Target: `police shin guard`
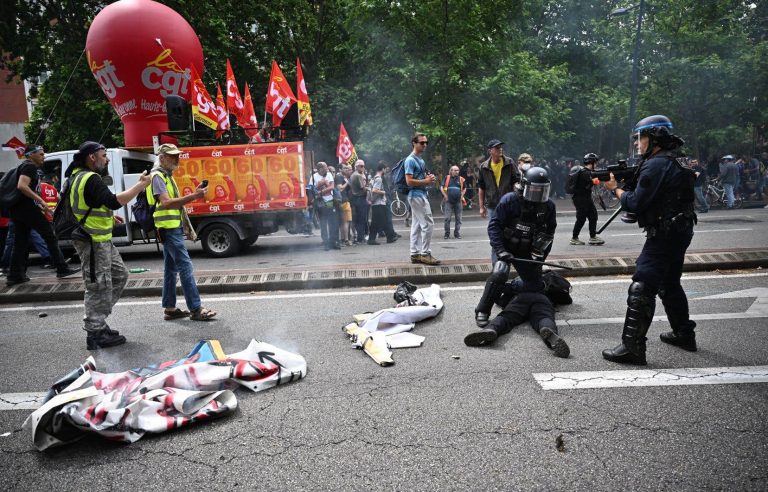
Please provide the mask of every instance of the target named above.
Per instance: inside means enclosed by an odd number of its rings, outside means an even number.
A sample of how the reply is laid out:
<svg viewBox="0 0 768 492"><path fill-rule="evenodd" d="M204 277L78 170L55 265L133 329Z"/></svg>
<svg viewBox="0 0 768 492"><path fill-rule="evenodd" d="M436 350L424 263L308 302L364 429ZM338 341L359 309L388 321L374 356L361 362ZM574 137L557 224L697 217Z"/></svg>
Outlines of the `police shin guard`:
<svg viewBox="0 0 768 492"><path fill-rule="evenodd" d="M696 323L690 319L687 301L681 287L680 289L682 296L663 291L659 291L659 296L662 300L672 331L660 334L660 338L662 342L693 352L697 351L695 332Z"/></svg>
<svg viewBox="0 0 768 492"><path fill-rule="evenodd" d="M559 337L556 325L552 321L544 320L539 326L538 332L541 337L548 348L553 352L555 356L563 358L569 358L570 350L567 344L563 339Z"/></svg>
<svg viewBox="0 0 768 492"><path fill-rule="evenodd" d="M633 282L629 287L628 304L622 337L622 343L612 349L607 349L602 352L603 357L607 360L619 363L642 365L646 365L646 335L651 323L655 307L655 294L652 296L643 282Z"/></svg>
<svg viewBox="0 0 768 492"><path fill-rule="evenodd" d="M491 274L487 280L485 286L483 293L475 309L475 318L477 326L482 328L488 325L493 304L497 301L503 293L508 276L510 267L506 262L501 261L497 261Z"/></svg>

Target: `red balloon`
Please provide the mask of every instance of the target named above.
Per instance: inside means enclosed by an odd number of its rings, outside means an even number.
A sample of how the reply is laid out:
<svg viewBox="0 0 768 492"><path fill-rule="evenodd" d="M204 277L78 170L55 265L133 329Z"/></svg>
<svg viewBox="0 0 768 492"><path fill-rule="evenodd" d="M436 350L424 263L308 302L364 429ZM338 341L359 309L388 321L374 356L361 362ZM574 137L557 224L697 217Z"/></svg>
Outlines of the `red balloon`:
<svg viewBox="0 0 768 492"><path fill-rule="evenodd" d="M191 90L190 69L193 63L199 73L203 73L203 56L201 44L195 32L183 17L169 7L150 0L120 0L105 7L94 19L87 35L86 48L89 66L94 76L123 123L126 147L151 146L153 136L168 130L165 101L167 95L178 95L189 101Z"/></svg>

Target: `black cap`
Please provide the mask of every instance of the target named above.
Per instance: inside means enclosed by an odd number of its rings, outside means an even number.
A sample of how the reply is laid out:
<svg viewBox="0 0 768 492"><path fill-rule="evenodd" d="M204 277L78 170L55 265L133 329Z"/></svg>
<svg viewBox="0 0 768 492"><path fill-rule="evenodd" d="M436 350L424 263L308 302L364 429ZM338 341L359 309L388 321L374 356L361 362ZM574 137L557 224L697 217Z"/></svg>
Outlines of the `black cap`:
<svg viewBox="0 0 768 492"><path fill-rule="evenodd" d="M487 148L493 148L498 146L503 145L503 142L497 139L493 139L489 141L487 145Z"/></svg>
<svg viewBox="0 0 768 492"><path fill-rule="evenodd" d="M94 153L100 150L105 150L104 146L96 142L92 141L87 141L79 146L78 151L81 155L86 156L90 154Z"/></svg>

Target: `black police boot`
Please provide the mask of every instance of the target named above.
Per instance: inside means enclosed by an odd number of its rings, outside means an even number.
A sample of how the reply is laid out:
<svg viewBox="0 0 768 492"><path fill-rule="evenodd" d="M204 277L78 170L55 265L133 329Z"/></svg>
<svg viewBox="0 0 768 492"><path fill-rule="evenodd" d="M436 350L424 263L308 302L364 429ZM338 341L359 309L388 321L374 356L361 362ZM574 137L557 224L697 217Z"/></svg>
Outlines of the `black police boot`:
<svg viewBox="0 0 768 492"><path fill-rule="evenodd" d="M120 345L126 343L126 338L121 335L115 335L110 333L105 329L93 334L89 333L86 340L87 350L96 350L100 348L106 348Z"/></svg>
<svg viewBox="0 0 768 492"><path fill-rule="evenodd" d="M558 331L556 326L545 326L540 328L539 334L549 349L553 351L554 355L561 358L569 358L570 350L566 342L558 336Z"/></svg>
<svg viewBox="0 0 768 492"><path fill-rule="evenodd" d="M693 352L697 351L695 332L696 323L690 319L687 301L682 291L666 292L660 289L659 296L662 300L672 331L660 334L660 338L662 342Z"/></svg>
<svg viewBox="0 0 768 492"><path fill-rule="evenodd" d="M493 345L498 337L497 331L491 327L482 328L465 336L464 341L465 345L475 347Z"/></svg>
<svg viewBox="0 0 768 492"><path fill-rule="evenodd" d="M695 322L689 320L688 322L677 326L673 325L672 331L667 332L660 334L660 340L665 343L681 348L687 351L696 352L697 348L695 333L694 329L696 325Z"/></svg>
<svg viewBox="0 0 768 492"><path fill-rule="evenodd" d="M655 292L652 298L645 285L641 282L633 282L629 289L628 304L622 336L622 343L612 349L607 349L602 352L603 357L607 360L614 362L625 364L646 365L646 335L651 323L655 307Z"/></svg>
<svg viewBox="0 0 768 492"><path fill-rule="evenodd" d="M477 326L482 328L488 325L493 304L499 299L504 291L506 282L509 275L509 265L501 261L497 261L491 274L486 282L483 293L475 309L475 318Z"/></svg>

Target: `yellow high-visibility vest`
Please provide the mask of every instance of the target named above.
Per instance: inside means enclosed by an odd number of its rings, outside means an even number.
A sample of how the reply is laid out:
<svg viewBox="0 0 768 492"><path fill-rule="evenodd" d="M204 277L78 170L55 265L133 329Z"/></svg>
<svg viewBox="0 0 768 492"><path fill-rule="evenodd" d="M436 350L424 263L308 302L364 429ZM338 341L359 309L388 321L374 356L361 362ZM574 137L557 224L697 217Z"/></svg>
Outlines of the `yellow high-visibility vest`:
<svg viewBox="0 0 768 492"><path fill-rule="evenodd" d="M163 229L175 229L181 227L182 214L180 207L165 209L160 202L156 200L153 191L151 184L145 191L148 203L151 206L156 205L153 217L156 228ZM168 176L165 172L158 170L151 173L151 179L154 180L154 176L160 176L163 180L165 184L167 193L171 199L179 197L178 189L174 181L172 176Z"/></svg>
<svg viewBox="0 0 768 492"><path fill-rule="evenodd" d="M110 241L112 237L113 223L113 211L104 205L91 209L90 213L87 212L89 208L85 201L84 193L87 180L92 176L98 176L98 174L83 168L80 168L75 170L71 178L69 178L74 180L70 190L70 204L74 215L78 221L82 221L83 217L88 213L87 217L84 222L83 227L85 231L89 234L94 242L103 242Z"/></svg>

